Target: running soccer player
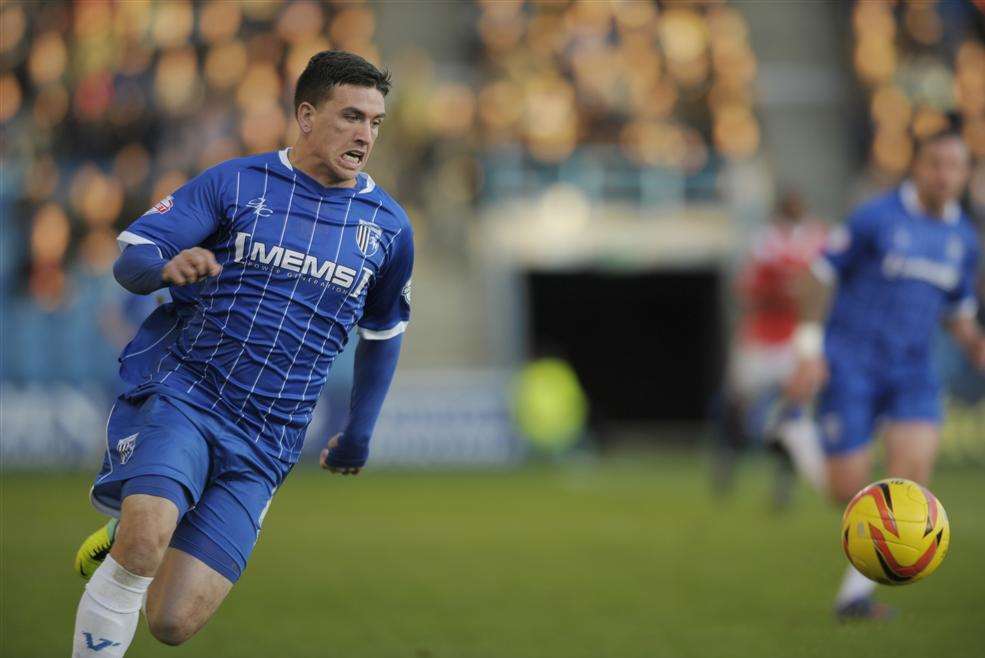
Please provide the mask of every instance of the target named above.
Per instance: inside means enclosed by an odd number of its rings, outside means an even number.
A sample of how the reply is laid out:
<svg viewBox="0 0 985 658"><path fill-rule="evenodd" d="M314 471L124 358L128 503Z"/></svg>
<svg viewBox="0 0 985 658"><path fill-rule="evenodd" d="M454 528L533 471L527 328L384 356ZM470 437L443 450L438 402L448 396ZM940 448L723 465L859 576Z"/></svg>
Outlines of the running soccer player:
<svg viewBox="0 0 985 658"><path fill-rule="evenodd" d="M764 443L780 454L773 494L774 506L779 509L788 505L793 477L792 467L805 460L820 461L820 450L813 432L813 421L799 409L776 404L798 361L792 340L798 321L798 301L795 293L796 285L823 248L827 231L826 225L809 214L801 193L790 187L779 196L773 216L765 228L756 234L736 279L735 291L740 317L732 343L724 399L722 440L716 452L715 487L723 491L731 485L739 452L754 443Z"/></svg>
<svg viewBox="0 0 985 658"><path fill-rule="evenodd" d="M942 321L974 364L985 370L985 339L975 320L978 236L958 204L969 176L970 154L958 134L946 131L919 143L910 178L895 190L860 206L830 238L825 252L812 266L813 277L804 294L803 315L796 337L801 360L787 388L790 398L806 402L822 385L817 412L826 460L828 488L833 500L844 505L871 479L871 440L879 422L885 444L888 475L928 483L938 448L941 417L940 386L931 362L931 343L936 327ZM836 600L835 612L840 619L885 617L890 611L870 598L876 585L849 566ZM838 282L823 333L819 323L828 305L827 286Z"/></svg>
<svg viewBox="0 0 985 658"><path fill-rule="evenodd" d="M143 215L118 237L124 250L113 270L126 289L145 294L168 285L176 301L152 313L122 357L121 374L133 386L117 400L107 425L107 454L90 496L96 509L120 518L95 532L78 552L76 569L89 578L76 615L73 656L123 657L132 640L143 602L150 632L165 644L178 645L193 635L211 618L245 568L273 495L299 457L306 428L331 365L356 326L362 339L357 349L350 420L344 433L331 438L321 455L321 466L335 473L357 475L367 460L369 439L394 372L409 314L410 280L413 258L412 230L405 212L362 171L372 151L384 113L390 75L350 52L325 51L312 57L297 83L294 104L300 135L293 148L227 161L202 173Z"/></svg>

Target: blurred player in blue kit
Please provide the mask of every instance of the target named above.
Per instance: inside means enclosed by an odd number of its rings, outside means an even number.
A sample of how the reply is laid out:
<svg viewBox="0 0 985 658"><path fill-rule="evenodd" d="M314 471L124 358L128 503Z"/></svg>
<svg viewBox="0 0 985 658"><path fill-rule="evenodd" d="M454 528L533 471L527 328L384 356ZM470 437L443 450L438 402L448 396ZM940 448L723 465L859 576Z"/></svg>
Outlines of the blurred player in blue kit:
<svg viewBox="0 0 985 658"><path fill-rule="evenodd" d="M367 460L369 439L394 372L409 315L413 231L405 212L362 170L372 151L384 115L390 75L354 54L327 50L312 57L297 83L294 104L300 135L293 148L227 161L209 169L154 206L118 237L124 250L113 272L126 289L143 295L168 286L174 301L153 311L121 356L121 376L131 386L116 402L107 425L107 456L90 494L95 508L117 517L86 540L76 558L76 570L89 579L77 611L72 656L122 657L133 639L142 606L152 635L172 646L187 640L211 618L245 568L274 493L299 458L306 429L330 367L356 327L362 339L356 353L350 419L344 432L330 439L321 455L321 466L335 473L357 475Z"/></svg>
<svg viewBox="0 0 985 658"><path fill-rule="evenodd" d="M977 368L985 370L985 339L975 320L979 238L958 204L969 176L970 154L958 133L946 132L926 138L918 146L910 178L896 189L859 206L843 226L833 233L823 254L814 264L802 297L802 320L795 337L800 360L786 390L790 399L804 403L818 391L817 419L826 460L827 487L833 500L843 505L871 480L872 438L880 430L885 444L887 474L928 484L938 450L941 415L940 385L931 360L933 335L941 321ZM841 619L885 617L890 610L870 598L876 585L849 566L836 600L836 613ZM835 288L829 305L829 287Z"/></svg>

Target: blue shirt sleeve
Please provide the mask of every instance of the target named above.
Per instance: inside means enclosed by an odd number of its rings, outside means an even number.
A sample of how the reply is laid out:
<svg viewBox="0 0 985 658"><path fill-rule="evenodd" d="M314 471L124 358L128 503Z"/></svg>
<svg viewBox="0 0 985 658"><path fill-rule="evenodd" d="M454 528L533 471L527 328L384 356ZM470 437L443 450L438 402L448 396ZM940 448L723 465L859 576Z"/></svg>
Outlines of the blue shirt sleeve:
<svg viewBox="0 0 985 658"><path fill-rule="evenodd" d="M354 368L349 420L336 449L330 451L327 460L330 466L362 468L368 459L370 439L396 368L402 343L402 336L398 335L388 340L361 340L357 347Z"/></svg>
<svg viewBox="0 0 985 658"><path fill-rule="evenodd" d="M978 263L980 259L980 250L976 237L965 240L966 248L961 268L959 284L948 294L949 315L975 315L978 308L976 289L978 274Z"/></svg>
<svg viewBox="0 0 985 658"><path fill-rule="evenodd" d="M855 210L842 226L835 228L830 234L826 245L820 257L813 267L813 271L826 279L834 279L841 278L848 274L861 262L871 255L875 249L878 230L878 214L872 205L866 205Z"/></svg>
<svg viewBox="0 0 985 658"><path fill-rule="evenodd" d="M140 244L151 244L157 247L163 259L169 260L183 250L200 245L211 235L219 230L225 221L222 201L220 168L214 167L199 175L159 202L129 226L117 239L121 246Z"/></svg>
<svg viewBox="0 0 985 658"><path fill-rule="evenodd" d="M403 332L410 318L411 278L414 258L413 235L409 222L397 234L393 239L388 260L380 273L368 291L363 314L358 324L360 337L369 340L386 340Z"/></svg>
<svg viewBox="0 0 985 658"><path fill-rule="evenodd" d="M130 292L139 295L147 295L165 286L162 278L162 271L167 262L162 257L154 245L141 244L127 246L114 264L113 270L114 276L120 285Z"/></svg>

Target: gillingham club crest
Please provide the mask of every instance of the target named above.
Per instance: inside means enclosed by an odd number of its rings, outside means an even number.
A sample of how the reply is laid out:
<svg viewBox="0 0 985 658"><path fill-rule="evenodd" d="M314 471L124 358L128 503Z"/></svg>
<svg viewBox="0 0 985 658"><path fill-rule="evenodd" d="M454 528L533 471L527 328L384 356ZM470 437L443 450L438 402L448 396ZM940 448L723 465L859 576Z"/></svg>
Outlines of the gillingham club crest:
<svg viewBox="0 0 985 658"><path fill-rule="evenodd" d="M378 226L370 222L363 220L359 220L356 235L356 240L359 251L365 257L371 257L377 253L382 235L382 229Z"/></svg>
<svg viewBox="0 0 985 658"><path fill-rule="evenodd" d="M125 465L129 460L133 454L137 437L139 433L135 433L120 440L116 445L121 465Z"/></svg>

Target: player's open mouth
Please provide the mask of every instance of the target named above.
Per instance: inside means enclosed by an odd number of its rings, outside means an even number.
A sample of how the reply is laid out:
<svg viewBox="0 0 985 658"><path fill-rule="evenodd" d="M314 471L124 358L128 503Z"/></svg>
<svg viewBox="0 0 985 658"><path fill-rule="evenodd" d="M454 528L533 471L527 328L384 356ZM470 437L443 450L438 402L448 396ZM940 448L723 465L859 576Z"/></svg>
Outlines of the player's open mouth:
<svg viewBox="0 0 985 658"><path fill-rule="evenodd" d="M363 152L355 150L351 150L344 153L341 159L347 164L353 167L357 167L361 165L365 155Z"/></svg>

